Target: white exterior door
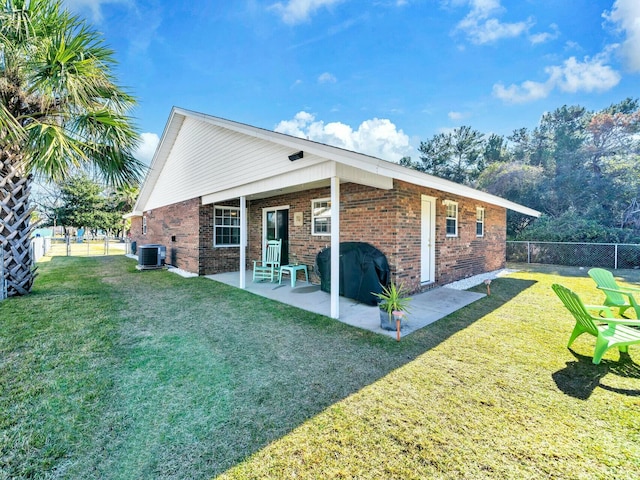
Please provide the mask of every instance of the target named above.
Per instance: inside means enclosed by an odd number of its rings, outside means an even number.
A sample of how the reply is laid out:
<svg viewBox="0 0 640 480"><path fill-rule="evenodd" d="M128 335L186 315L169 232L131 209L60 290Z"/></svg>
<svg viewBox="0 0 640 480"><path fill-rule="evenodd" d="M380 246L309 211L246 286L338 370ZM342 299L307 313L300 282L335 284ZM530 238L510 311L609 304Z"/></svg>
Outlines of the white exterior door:
<svg viewBox="0 0 640 480"><path fill-rule="evenodd" d="M435 281L435 214L436 198L424 195L421 198L421 283L430 283Z"/></svg>

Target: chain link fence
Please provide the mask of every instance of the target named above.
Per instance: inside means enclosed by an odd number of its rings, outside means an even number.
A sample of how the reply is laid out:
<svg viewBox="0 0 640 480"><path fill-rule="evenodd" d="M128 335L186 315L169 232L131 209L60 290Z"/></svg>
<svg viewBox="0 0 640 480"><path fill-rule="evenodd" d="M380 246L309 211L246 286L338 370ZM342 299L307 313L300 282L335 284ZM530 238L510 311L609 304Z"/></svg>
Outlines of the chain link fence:
<svg viewBox="0 0 640 480"><path fill-rule="evenodd" d="M45 255L48 256L91 256L114 255L123 255L127 252L128 244L121 240L107 237L91 239L85 238L80 239L76 237L66 236L68 237L58 237L49 239L50 243Z"/></svg>
<svg viewBox="0 0 640 480"><path fill-rule="evenodd" d="M631 269L640 267L640 244L619 244L597 243L545 242L507 241L507 261L519 263L535 263L573 266L596 267L615 269Z"/></svg>

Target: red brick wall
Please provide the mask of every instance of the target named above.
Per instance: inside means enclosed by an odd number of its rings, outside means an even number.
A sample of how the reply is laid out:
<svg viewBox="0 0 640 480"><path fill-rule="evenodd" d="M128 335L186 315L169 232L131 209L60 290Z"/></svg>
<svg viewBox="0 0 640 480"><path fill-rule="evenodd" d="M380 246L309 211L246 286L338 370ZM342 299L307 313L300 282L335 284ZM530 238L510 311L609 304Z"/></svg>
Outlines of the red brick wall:
<svg viewBox="0 0 640 480"><path fill-rule="evenodd" d="M341 184L341 241L362 241L372 244L386 255L394 278L415 292L429 286L420 286L421 202L421 194L436 197L435 286L504 267L506 252L506 212L503 208L403 182L395 181L393 190L383 190L351 183ZM237 270L240 250L236 247L213 248L213 205L201 206L199 198L147 212L147 235L141 235L141 218L132 218L132 239L140 244L159 243L167 246L168 262L175 258L175 265L182 269L203 275ZM292 194L276 196L248 202L248 234L247 269L251 269L253 260L261 258L262 246L262 208L289 206L289 258L313 267L318 252L330 245L330 236L311 236L311 200L330 197L330 189L326 187ZM445 224L445 207L442 203L445 199L458 202L458 236L453 238L446 237ZM476 206L485 207L485 236L480 238L476 237ZM303 212L303 226L295 226L293 215L297 212ZM311 280L318 280L311 267ZM223 204L238 206L238 200Z"/></svg>
<svg viewBox="0 0 640 480"><path fill-rule="evenodd" d="M402 182L396 182L393 190L382 190L351 183L341 184L341 241L361 241L369 243L383 252L389 262L393 277L414 291L420 290L421 247L421 194L437 198L436 205L435 284L439 285L503 267L505 263L506 247L506 210L502 208ZM259 259L261 254L262 228L262 209L266 207L289 206L289 234L290 238L289 255L302 263L313 266L318 252L330 244L330 236L311 236L311 199L331 197L329 187L264 199L251 202L249 209L249 242L248 259ZM459 210L458 227L459 235L455 238L447 238L445 228L445 207L441 202L446 199L457 201ZM485 236L480 238L476 237L476 206L485 207ZM302 212L304 220L302 228L294 226L294 212ZM318 280L313 274L311 279Z"/></svg>
<svg viewBox="0 0 640 480"><path fill-rule="evenodd" d="M138 217L132 220L131 239L139 245L150 244L160 244L166 246L167 252L166 262L187 271L197 273L199 272L198 250L199 242L199 199L192 199L187 201L181 202L149 211L144 212L147 222L147 234L142 234L142 218Z"/></svg>
<svg viewBox="0 0 640 480"><path fill-rule="evenodd" d="M239 247L214 247L213 229L214 215L214 205L203 205L200 209L200 275L207 275L224 272L237 271L240 259L240 254ZM239 200L228 202L223 202L217 205L232 206L239 207Z"/></svg>
<svg viewBox="0 0 640 480"><path fill-rule="evenodd" d="M436 197L435 284L440 285L504 267L506 259L506 209L436 190L423 188L412 184L396 181L394 185L397 192L397 203L400 207L397 222L397 257L394 263L400 266L396 273L399 280L415 289L420 289L421 195ZM458 237L446 237L446 206L442 204L444 200L458 201ZM485 231L483 237L476 237L476 207L485 207Z"/></svg>
<svg viewBox="0 0 640 480"><path fill-rule="evenodd" d="M262 226L262 213L264 208L271 208L283 206L289 206L289 257L290 261L296 260L313 268L317 252L330 245L330 236L311 236L311 200L316 199L330 197L330 190L326 188L320 188L292 194L251 201L249 207L249 231L247 260L261 259L263 237ZM294 226L294 212L303 212L303 226Z"/></svg>
<svg viewBox="0 0 640 480"><path fill-rule="evenodd" d="M213 248L213 205L200 205L200 199L194 199L145 212L144 215L147 219L147 235L142 235L142 217L132 218L131 239L140 245L149 244L160 244L167 246L167 263L187 271L203 275L228 271L234 271L238 270L239 252L238 247ZM226 204L237 206L238 202L232 202Z"/></svg>

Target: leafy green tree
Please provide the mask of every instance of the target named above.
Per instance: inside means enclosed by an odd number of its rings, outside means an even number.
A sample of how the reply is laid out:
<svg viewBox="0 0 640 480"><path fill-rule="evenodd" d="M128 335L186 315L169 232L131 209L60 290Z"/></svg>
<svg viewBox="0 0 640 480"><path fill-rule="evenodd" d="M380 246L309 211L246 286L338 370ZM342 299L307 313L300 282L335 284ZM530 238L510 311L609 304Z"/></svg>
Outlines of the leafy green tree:
<svg viewBox="0 0 640 480"><path fill-rule="evenodd" d="M62 183L60 190L61 194L61 206L55 209L55 214L60 224L66 227L85 228L93 230L103 228L105 221L108 208L106 200L102 193L102 189L99 184L92 181L85 175L79 175L70 178Z"/></svg>
<svg viewBox="0 0 640 480"><path fill-rule="evenodd" d="M451 136L452 156L449 171L449 179L459 183L465 183L469 184L473 182L484 168L484 161L482 154L484 147L484 134L467 126L462 126L454 130Z"/></svg>
<svg viewBox="0 0 640 480"><path fill-rule="evenodd" d="M429 140L420 144L419 148L421 163L418 169L427 173L461 183L470 183L475 180L484 167L484 160L482 156L484 148L484 134L467 126L462 126L449 133L440 133L435 135Z"/></svg>
<svg viewBox="0 0 640 480"><path fill-rule="evenodd" d="M432 175L447 178L448 172L448 165L450 161L451 149L451 134L440 133L435 135L429 140L425 142L421 142L419 148L421 164L418 164L418 169Z"/></svg>
<svg viewBox="0 0 640 480"><path fill-rule="evenodd" d="M512 160L515 161L526 164L530 164L532 146L531 145L531 136L527 128L520 128L513 131L511 135L507 137L510 146L509 149L509 153Z"/></svg>
<svg viewBox="0 0 640 480"><path fill-rule="evenodd" d="M617 243L640 243L640 232L632 229L615 227L603 228L602 224L579 213L575 209L571 209L554 218L548 215L543 215L528 227L515 236L515 240L528 240L562 242L594 242Z"/></svg>
<svg viewBox="0 0 640 480"><path fill-rule="evenodd" d="M525 128L516 129L505 139L497 135L484 136L469 127L462 127L449 133L441 133L420 145L420 163L408 161L404 164L428 173L473 186L541 211L545 215L533 223L531 218L509 211L507 215L507 234L518 238L560 240L622 241L640 237L640 111L640 102L628 98L601 111L591 112L580 106L563 106L542 116L538 125L532 130Z"/></svg>
<svg viewBox="0 0 640 480"><path fill-rule="evenodd" d="M543 169L538 166L528 165L521 162L501 162L491 164L480 174L477 184L478 188L498 196L518 202L538 210L543 210L543 200L540 195L545 179ZM532 217L509 210L507 214L507 230L511 236L517 235L528 227L533 221Z"/></svg>
<svg viewBox="0 0 640 480"><path fill-rule="evenodd" d="M493 163L509 161L510 157L504 137L496 134L491 134L487 139L484 145L483 157L485 165Z"/></svg>
<svg viewBox="0 0 640 480"><path fill-rule="evenodd" d="M133 152L138 142L138 134L128 113L135 103L134 98L118 86L112 72L114 63L113 52L105 47L102 37L83 20L63 9L61 0L5 0L0 7L0 196L0 242L5 254L4 274L10 297L30 292L35 276L29 245L33 227L30 221L30 192L34 174L48 180L59 181L78 169L90 166L98 170L107 183L116 185L137 182L141 176L143 165L134 158Z"/></svg>

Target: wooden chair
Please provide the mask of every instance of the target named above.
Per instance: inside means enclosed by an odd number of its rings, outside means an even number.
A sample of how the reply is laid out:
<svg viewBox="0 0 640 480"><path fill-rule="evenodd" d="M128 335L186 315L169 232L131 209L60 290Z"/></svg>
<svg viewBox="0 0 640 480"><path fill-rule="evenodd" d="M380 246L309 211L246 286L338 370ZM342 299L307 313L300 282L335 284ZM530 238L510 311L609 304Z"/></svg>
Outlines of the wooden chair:
<svg viewBox="0 0 640 480"><path fill-rule="evenodd" d="M640 344L640 331L627 325L640 326L640 320L631 320L615 319L609 307L601 306L584 305L578 295L564 286L554 283L551 287L576 320L576 324L570 337L567 348L569 348L577 337L584 333L588 333L596 337L596 344L593 359L593 364L599 364L604 353L610 348L617 347L620 352L628 352L628 346L634 344ZM604 312L606 317L597 317L590 314L588 309Z"/></svg>
<svg viewBox="0 0 640 480"><path fill-rule="evenodd" d="M282 240L270 240L266 242L264 260L254 260L253 275L253 281L259 281L268 280L272 282L276 279L279 272L280 266L281 250Z"/></svg>
<svg viewBox="0 0 640 480"><path fill-rule="evenodd" d="M596 282L597 288L601 290L605 295L605 300L604 305L619 309L619 313L622 317L625 311L630 308L634 309L636 313L636 318L640 320L640 307L632 294L640 294L640 289L636 289L628 287L622 287L618 285L612 273L607 270L599 268L593 268L588 271L589 276Z"/></svg>

